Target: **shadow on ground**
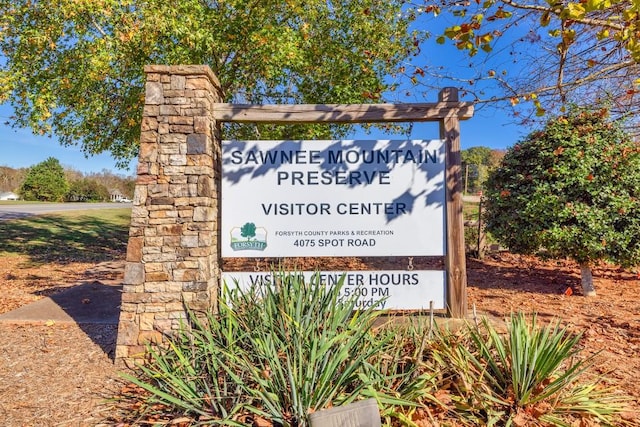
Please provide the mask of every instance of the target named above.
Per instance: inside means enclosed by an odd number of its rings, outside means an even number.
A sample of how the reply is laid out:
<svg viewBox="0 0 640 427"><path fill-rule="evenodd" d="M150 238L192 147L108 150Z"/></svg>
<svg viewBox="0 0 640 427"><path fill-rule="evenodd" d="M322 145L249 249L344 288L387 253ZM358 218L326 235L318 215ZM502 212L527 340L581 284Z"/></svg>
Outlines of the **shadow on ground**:
<svg viewBox="0 0 640 427"><path fill-rule="evenodd" d="M580 274L578 269L573 269L570 262L560 260L555 266L552 261L545 264L539 262L533 263L528 263L509 254L495 254L486 257L484 261L471 258L467 258L467 274L469 286L481 289L507 289L519 292L542 294L563 294L569 287L574 292L580 292ZM506 265L503 258L507 259L514 264Z"/></svg>
<svg viewBox="0 0 640 427"><path fill-rule="evenodd" d="M108 213L109 218L103 218L99 216L85 215L76 216L51 214L47 215L30 217L0 222L0 252L23 254L28 255L33 262L101 262L117 259L126 249L130 216L129 211L114 210Z"/></svg>
<svg viewBox="0 0 640 427"><path fill-rule="evenodd" d="M101 263L86 273L88 279L74 286L59 287L49 288L39 293L46 297L9 312L0 315L0 322L14 323L57 324L74 323L80 327L94 343L98 345L112 360L115 355L115 347L122 295L121 276L124 262Z"/></svg>
<svg viewBox="0 0 640 427"><path fill-rule="evenodd" d="M115 344L120 310L122 285L108 285L95 281L90 283L84 283L48 297L63 310L108 356L113 359L115 352ZM111 328L96 328L96 325L107 325Z"/></svg>

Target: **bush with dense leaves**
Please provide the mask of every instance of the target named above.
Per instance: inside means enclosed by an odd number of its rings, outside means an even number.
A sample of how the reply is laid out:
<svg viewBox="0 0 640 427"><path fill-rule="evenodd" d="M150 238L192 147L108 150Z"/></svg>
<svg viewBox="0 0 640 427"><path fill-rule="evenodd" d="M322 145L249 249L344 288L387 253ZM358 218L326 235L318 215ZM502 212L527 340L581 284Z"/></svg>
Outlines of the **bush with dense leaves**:
<svg viewBox="0 0 640 427"><path fill-rule="evenodd" d="M19 190L20 195L24 200L35 201L62 202L68 190L68 184L62 167L57 159L50 157L44 161L32 166L27 172L24 180Z"/></svg>
<svg viewBox="0 0 640 427"><path fill-rule="evenodd" d="M508 150L500 166L490 174L485 190L486 206L485 217L487 230L499 241L513 252L523 254L536 254L552 258L572 258L582 266L589 266L598 261L608 261L625 266L640 265L640 145L625 133L620 123L608 121L607 110L591 111L575 108L568 115L551 119L542 130L531 133L528 137Z"/></svg>
<svg viewBox="0 0 640 427"><path fill-rule="evenodd" d="M69 189L65 197L67 201L78 202L101 202L108 201L110 197L109 191L107 187L93 179L86 178L82 178L71 182Z"/></svg>

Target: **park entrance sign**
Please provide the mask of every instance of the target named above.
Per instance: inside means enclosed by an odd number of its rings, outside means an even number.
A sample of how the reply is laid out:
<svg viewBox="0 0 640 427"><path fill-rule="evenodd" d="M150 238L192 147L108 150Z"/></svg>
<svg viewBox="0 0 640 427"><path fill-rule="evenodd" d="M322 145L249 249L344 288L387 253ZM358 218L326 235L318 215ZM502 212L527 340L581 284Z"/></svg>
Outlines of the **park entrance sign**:
<svg viewBox="0 0 640 427"><path fill-rule="evenodd" d="M445 156L444 141L401 140L389 141L332 140L328 141L222 141L222 257L357 257L444 256L446 251L445 230ZM329 286L336 284L336 278L346 275L342 291L343 297L358 296L358 307L368 307L382 298L381 310L445 309L445 276L443 271L413 271L344 271L302 272L306 280L316 280ZM245 272L223 272L223 280L228 287L237 284L242 287L273 282L271 273Z"/></svg>
<svg viewBox="0 0 640 427"><path fill-rule="evenodd" d="M146 65L145 100L142 119L137 173L125 267L116 359L130 360L143 358L149 342L164 342L165 336L180 328L189 311L198 316L215 307L223 283L237 278L246 283L270 284L274 279L268 268L227 268L246 259L268 265L292 256L309 258L320 267L326 257L344 261L353 256L381 261L362 270L301 272L330 285L345 273L345 290L358 294L361 307L385 297L385 308L421 308L432 302L453 317L466 317L466 280L460 168L460 121L473 116L473 105L458 101L456 89L442 89L437 102L413 104L354 104L244 105L224 103L218 79L207 66L185 65L172 66ZM421 141L224 141L220 139L222 122L286 124L412 122L437 121L441 128L436 140ZM383 266L382 261L394 261L392 266Z"/></svg>
<svg viewBox="0 0 640 427"><path fill-rule="evenodd" d="M443 140L382 141L222 141L222 257L302 257L369 256L443 256L445 252L445 155Z"/></svg>

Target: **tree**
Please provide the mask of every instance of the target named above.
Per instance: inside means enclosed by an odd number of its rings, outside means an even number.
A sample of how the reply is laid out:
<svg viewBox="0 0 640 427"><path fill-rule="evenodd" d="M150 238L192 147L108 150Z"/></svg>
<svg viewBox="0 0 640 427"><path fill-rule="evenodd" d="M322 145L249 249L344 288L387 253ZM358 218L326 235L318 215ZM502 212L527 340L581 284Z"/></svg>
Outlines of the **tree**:
<svg viewBox="0 0 640 427"><path fill-rule="evenodd" d="M569 103L601 105L606 103L614 117L632 117L627 122L632 130L639 119L640 95L640 7L636 0L491 0L471 2L446 1L439 5L425 3L426 10L439 14L436 20L453 18L454 24L448 25L436 39L438 43L450 45L470 55L466 76L422 65L419 75L436 76L438 82L453 82L480 104L489 104L502 107L514 105L514 114L524 123L542 119L546 112L561 114ZM533 108L520 108L524 104Z"/></svg>
<svg viewBox="0 0 640 427"><path fill-rule="evenodd" d="M136 180L135 176L127 176L120 174L115 174L111 171L107 169L104 169L100 172L94 172L86 175L86 178L94 181L107 188L110 191L117 192L132 200L134 192Z"/></svg>
<svg viewBox="0 0 640 427"><path fill-rule="evenodd" d="M24 179L26 173L26 169L24 168L15 169L7 166L0 166L0 191L17 191Z"/></svg>
<svg viewBox="0 0 640 427"><path fill-rule="evenodd" d="M54 202L62 202L68 190L68 184L66 180L64 170L57 159L50 157L44 161L35 165L29 169L21 186L19 192L21 196L24 200L34 200Z"/></svg>
<svg viewBox="0 0 640 427"><path fill-rule="evenodd" d="M66 195L66 200L71 201L76 201L99 202L109 200L109 191L105 186L90 178L81 178L71 182L69 189Z"/></svg>
<svg viewBox="0 0 640 427"><path fill-rule="evenodd" d="M123 178L122 184L122 188L124 188L123 192L127 197L132 198L134 194L136 182L135 178L130 177L128 178Z"/></svg>
<svg viewBox="0 0 640 427"><path fill-rule="evenodd" d="M551 258L570 257L580 264L584 294L588 296L596 295L591 270L593 263L602 260L629 266L640 265L640 146L622 129L620 123L609 121L607 110L593 111L573 109L569 114L549 120L544 129L532 133L525 139L508 150L500 166L490 175L486 185L486 227L493 236L515 253L540 255Z"/></svg>
<svg viewBox="0 0 640 427"><path fill-rule="evenodd" d="M481 190L487 177L488 172L499 164L502 152L501 150L493 150L488 147L479 146L466 149L461 152L462 164L462 169L464 176L464 182L465 192L475 192Z"/></svg>
<svg viewBox="0 0 640 427"><path fill-rule="evenodd" d="M256 227L254 223L245 223L241 228L241 236L247 238L247 241L256 236Z"/></svg>
<svg viewBox="0 0 640 427"><path fill-rule="evenodd" d="M0 63L0 102L8 101L14 106L17 126L31 127L35 132L57 135L64 145L80 144L87 155L108 151L123 165L136 154L143 103L143 65L148 64L208 64L220 80L225 100L246 103L282 102L335 103L375 102L389 86L384 77L400 62L412 55L418 43L408 31L409 19L403 13L404 0L276 0L254 1L151 0L143 2L134 0L58 1L55 5L27 0L0 0L0 48L6 60ZM309 127L241 126L228 127L226 137L260 136L268 138L318 136L328 138L336 129L327 125Z"/></svg>

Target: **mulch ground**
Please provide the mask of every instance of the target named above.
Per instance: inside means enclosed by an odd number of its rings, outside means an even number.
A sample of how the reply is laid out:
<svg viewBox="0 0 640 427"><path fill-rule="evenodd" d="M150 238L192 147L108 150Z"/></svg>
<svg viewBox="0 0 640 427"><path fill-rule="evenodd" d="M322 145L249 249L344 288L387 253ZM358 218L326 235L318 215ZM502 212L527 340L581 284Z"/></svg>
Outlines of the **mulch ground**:
<svg viewBox="0 0 640 427"><path fill-rule="evenodd" d="M484 261L467 260L469 307L476 307L477 312L504 319L512 312L536 313L540 321L560 321L572 331L583 334L581 342L583 356L596 354L595 365L588 371L594 375L603 377L605 384L631 397L629 418L636 421L640 420L640 383L637 378L640 367L640 279L638 272L605 265L601 265L593 269L597 297L587 298L582 296L579 267L572 261L553 261L543 262L534 257L517 256L507 253L502 253L487 257Z"/></svg>
<svg viewBox="0 0 640 427"><path fill-rule="evenodd" d="M602 375L608 384L631 397L630 409L626 417L629 422L637 421L640 410L640 382L636 381L640 368L640 283L637 273L608 266L601 266L595 270L597 298L585 298L580 295L578 266L570 262L542 262L536 258L500 253L481 261L468 259L469 305L479 313L502 319L514 311L536 312L541 321L558 319L573 330L584 334L581 343L584 355L597 354L595 363L590 372L594 375ZM0 424L11 426L82 426L113 425L117 409L109 400L122 386L118 376L120 369L112 361L117 330L115 325L54 324L40 325L0 324ZM120 273L81 263L31 265L26 257L13 256L0 258L0 314L86 280L115 280Z"/></svg>
<svg viewBox="0 0 640 427"><path fill-rule="evenodd" d="M108 325L38 325L14 325L0 324L0 424L10 426L95 426L105 423L110 411L110 405L105 402L118 391L119 384L117 370L110 356L115 340L117 326Z"/></svg>

